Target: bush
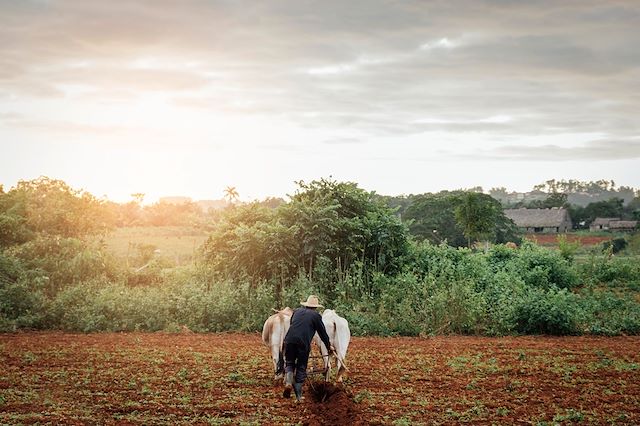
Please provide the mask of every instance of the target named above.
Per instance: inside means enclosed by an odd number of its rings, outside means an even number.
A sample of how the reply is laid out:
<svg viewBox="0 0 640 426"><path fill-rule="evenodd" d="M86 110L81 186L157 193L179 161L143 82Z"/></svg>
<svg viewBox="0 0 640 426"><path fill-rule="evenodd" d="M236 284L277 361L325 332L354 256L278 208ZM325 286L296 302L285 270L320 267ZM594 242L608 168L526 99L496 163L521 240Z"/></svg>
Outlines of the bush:
<svg viewBox="0 0 640 426"><path fill-rule="evenodd" d="M449 283L435 283L433 291L430 296L426 308L429 313L429 320L426 326L428 332L436 334L447 333L473 334L481 331L483 314L485 309L485 304L481 294L474 291L474 285L472 281L459 280Z"/></svg>
<svg viewBox="0 0 640 426"><path fill-rule="evenodd" d="M605 253L611 253L616 254L620 252L626 248L629 242L623 237L618 237L608 241L602 242L602 251Z"/></svg>
<svg viewBox="0 0 640 426"><path fill-rule="evenodd" d="M69 287L58 293L51 303L48 320L52 327L72 331L92 332L97 331L157 331L183 325L194 331L204 332L209 331L217 332L238 330L253 331L260 329L265 319L270 315L273 304L271 288L267 284L251 290L248 285L227 281L208 283L198 280L199 276L191 271L187 273L180 271L173 277L167 277L167 282L163 286L149 287L132 287L121 284L114 284L98 280ZM184 275L191 277L184 281Z"/></svg>
<svg viewBox="0 0 640 426"><path fill-rule="evenodd" d="M41 328L47 326L43 322L43 317L46 311L45 299L39 291L34 291L32 287L28 285L23 281L12 283L0 284L0 330L7 331L13 331L19 328Z"/></svg>
<svg viewBox="0 0 640 426"><path fill-rule="evenodd" d="M640 334L640 305L627 298L619 296L610 291L597 291L585 290L582 295L581 306L585 313L585 331L591 334L614 335L623 334L631 334L635 335Z"/></svg>
<svg viewBox="0 0 640 426"><path fill-rule="evenodd" d="M541 248L531 243L525 243L518 251L518 257L511 265L524 281L529 286L546 289L556 286L560 288L570 289L574 287L578 284L578 277L571 265L559 252L552 250Z"/></svg>
<svg viewBox="0 0 640 426"><path fill-rule="evenodd" d="M596 284L608 283L613 286L627 286L631 287L640 282L640 264L624 257L597 257L593 256L588 263L581 265L578 270L584 281Z"/></svg>
<svg viewBox="0 0 640 426"><path fill-rule="evenodd" d="M78 283L92 280L101 277L107 277L113 279L118 276L118 267L113 259L103 251L101 247L75 238L49 237L41 236L24 244L10 248L6 251L6 255L16 259L25 270L30 270L32 275L40 276L46 282L42 289L46 296L52 297L65 287Z"/></svg>
<svg viewBox="0 0 640 426"><path fill-rule="evenodd" d="M578 334L580 330L579 326L581 313L578 303L577 296L564 289L553 288L545 289L535 288L529 288L517 302L514 310L515 331L526 334L550 334L555 335Z"/></svg>
<svg viewBox="0 0 640 426"><path fill-rule="evenodd" d="M497 272L490 284L485 288L483 296L486 304L486 312L487 316L485 321L486 325L485 332L490 335L501 335L513 333L517 330L517 315L518 301L522 299L526 290L526 286L520 277L514 274L510 274L504 271Z"/></svg>

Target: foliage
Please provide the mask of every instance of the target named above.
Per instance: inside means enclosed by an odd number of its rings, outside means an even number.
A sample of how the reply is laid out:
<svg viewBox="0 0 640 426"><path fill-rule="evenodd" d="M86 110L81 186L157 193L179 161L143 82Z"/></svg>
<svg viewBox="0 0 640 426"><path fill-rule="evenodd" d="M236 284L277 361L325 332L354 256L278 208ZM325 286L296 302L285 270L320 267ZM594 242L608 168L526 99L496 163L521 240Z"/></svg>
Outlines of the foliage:
<svg viewBox="0 0 640 426"><path fill-rule="evenodd" d="M83 241L78 239L55 236L41 236L26 243L7 249L4 253L19 262L24 269L28 270L31 278L30 282L39 281L39 289L46 295L51 297L66 286L85 281L102 276L114 278L118 275L118 268L111 257L103 251L99 245Z"/></svg>
<svg viewBox="0 0 640 426"><path fill-rule="evenodd" d="M276 297L302 272L312 279L317 272L322 272L317 278L330 283L344 279L345 274L357 263L362 269L367 280L375 270L393 274L401 269L402 259L407 249L406 229L387 207L353 183L342 183L324 179L307 184L299 182L300 189L292 198L291 202L270 210L257 203L237 207L226 212L220 223L204 245L203 254L208 264L221 275L237 279L246 278L255 284L267 281L277 282Z"/></svg>
<svg viewBox="0 0 640 426"><path fill-rule="evenodd" d="M16 243L24 242L36 234L58 235L62 237L77 238L93 234L104 233L112 227L113 219L104 205L105 203L87 192L72 189L62 181L41 177L31 181L21 181L13 188L9 192L0 194L0 222L6 230L1 233L0 247L6 247Z"/></svg>
<svg viewBox="0 0 640 426"><path fill-rule="evenodd" d="M217 220L196 261L182 268L156 255L156 246L148 243L133 247L135 255L126 262L117 262L93 234L104 232L106 214L93 223L74 202L91 213L104 207L102 203L57 181L41 180L0 195L2 246L0 250L0 330L11 331L21 328L49 328L79 331L179 330L183 325L194 331L259 330L273 308L295 307L310 294L318 294L326 306L333 308L350 321L352 333L362 335L501 334L534 333L565 334L587 333L602 334L640 334L640 304L636 295L640 287L640 265L634 258L593 253L591 258L575 260L576 246L561 239L559 250L547 249L525 241L519 249L496 243L484 251L454 247L465 243L465 234L472 239L499 237L502 217L494 201L479 193L457 192L411 196L404 215L409 227L418 237L413 241L406 226L380 197L359 188L355 183L324 180L302 183L289 202L272 207L259 202L228 207ZM36 199L43 210L37 213L23 207ZM510 225L505 220L503 228L507 236Z"/></svg>
<svg viewBox="0 0 640 426"><path fill-rule="evenodd" d="M602 242L602 248L605 253L609 253L615 254L620 252L626 248L628 244L627 239L623 237L616 237L609 241Z"/></svg>
<svg viewBox="0 0 640 426"><path fill-rule="evenodd" d="M460 201L460 193L454 192L441 192L437 194L424 194L413 197L413 202L406 209L403 219L409 223L409 230L414 237L420 240L426 240L436 244L445 241L449 244L455 247L466 246L466 241L463 232L456 221L455 214L455 209Z"/></svg>
<svg viewBox="0 0 640 426"><path fill-rule="evenodd" d="M487 195L481 193L457 191L451 192L444 191L436 194L423 194L411 197L411 202L405 210L403 220L408 224L410 233L419 240L426 240L436 244L444 242L455 247L460 247L469 245L470 240L488 239L494 242L503 243L509 241L519 242L518 230L513 222L505 216L498 201Z"/></svg>
<svg viewBox="0 0 640 426"><path fill-rule="evenodd" d="M562 234L557 236L558 245L558 249L562 257L567 261L572 262L575 254L580 247L580 243L578 241L570 242L567 238L566 234Z"/></svg>
<svg viewBox="0 0 640 426"><path fill-rule="evenodd" d="M583 293L583 298L579 301L586 317L587 330L584 330L591 334L616 335L621 334L640 334L640 305L627 297L621 296L611 291L595 289L586 289Z"/></svg>
<svg viewBox="0 0 640 426"><path fill-rule="evenodd" d="M163 286L137 287L95 281L66 288L57 295L52 302L49 314L49 320L54 328L66 330L89 332L94 331L136 331L140 330L155 331L176 328L185 326L194 331L202 332L206 331L255 330L260 328L264 319L270 315L270 307L273 306L272 294L265 285L250 291L246 283L224 282L207 283L202 274L189 270L182 270L168 276ZM197 276L199 280L183 282L181 272L190 277Z"/></svg>
<svg viewBox="0 0 640 426"><path fill-rule="evenodd" d="M576 206L572 206L569 210L572 221L577 224L584 222L584 227L588 227L597 217L618 218L624 218L624 201L620 198L612 198L606 201L600 201L589 203L586 207Z"/></svg>
<svg viewBox="0 0 640 426"><path fill-rule="evenodd" d="M519 250L519 255L513 266L515 267L514 272L518 274L528 286L540 288L549 288L553 286L569 289L575 287L578 283L578 276L567 260L559 252L551 250L543 249L529 242L523 244Z"/></svg>
<svg viewBox="0 0 640 426"><path fill-rule="evenodd" d="M592 255L588 262L579 265L578 272L583 282L595 285L607 284L612 287L620 287L640 285L640 263L622 257L598 256Z"/></svg>
<svg viewBox="0 0 640 426"><path fill-rule="evenodd" d="M543 289L530 287L516 305L514 314L516 326L516 331L527 334L550 334L554 335L575 334L579 332L580 311L578 305L576 296L565 289L559 290L555 288Z"/></svg>
<svg viewBox="0 0 640 426"><path fill-rule="evenodd" d="M468 242L469 248L472 242L478 241L482 239L489 239L494 230L497 217L502 208L499 203L488 195L470 192L462 195L459 204L455 209L455 216L457 222L463 230Z"/></svg>

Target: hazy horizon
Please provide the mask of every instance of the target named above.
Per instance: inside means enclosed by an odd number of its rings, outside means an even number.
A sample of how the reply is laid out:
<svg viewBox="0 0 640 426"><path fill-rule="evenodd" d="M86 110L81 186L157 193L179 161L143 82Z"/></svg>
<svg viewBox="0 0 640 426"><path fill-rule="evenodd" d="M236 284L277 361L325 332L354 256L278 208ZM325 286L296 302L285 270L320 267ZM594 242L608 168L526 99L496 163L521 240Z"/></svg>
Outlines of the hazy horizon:
<svg viewBox="0 0 640 426"><path fill-rule="evenodd" d="M297 179L307 181L324 177L356 182L364 189L386 195L434 192L479 186L524 192L549 179L614 180L618 186L640 187L640 48L640 2L555 1L347 2L284 1L261 3L187 1L183 2L132 1L116 5L94 1L0 1L0 182L8 189L19 181L45 175L115 201L129 201L131 193L143 192L149 201L165 196L187 196L193 199L220 199L226 186L236 187L243 201L295 193Z"/></svg>

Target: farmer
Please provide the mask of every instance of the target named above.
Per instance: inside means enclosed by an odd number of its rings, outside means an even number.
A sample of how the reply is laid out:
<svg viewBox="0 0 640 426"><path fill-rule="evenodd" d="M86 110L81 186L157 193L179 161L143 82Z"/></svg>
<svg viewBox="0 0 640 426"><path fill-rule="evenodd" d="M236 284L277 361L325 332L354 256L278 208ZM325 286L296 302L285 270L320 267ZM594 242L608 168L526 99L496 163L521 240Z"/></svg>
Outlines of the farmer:
<svg viewBox="0 0 640 426"><path fill-rule="evenodd" d="M330 351L334 351L328 336L320 314L315 309L324 307L319 304L318 297L314 295L310 295L306 302L301 302L302 308L295 309L291 318L289 329L284 339L285 371L285 385L283 397L290 398L292 387L295 393L297 402L302 401L302 386L306 377L307 364L310 351L310 346L313 336L317 332L321 340Z"/></svg>

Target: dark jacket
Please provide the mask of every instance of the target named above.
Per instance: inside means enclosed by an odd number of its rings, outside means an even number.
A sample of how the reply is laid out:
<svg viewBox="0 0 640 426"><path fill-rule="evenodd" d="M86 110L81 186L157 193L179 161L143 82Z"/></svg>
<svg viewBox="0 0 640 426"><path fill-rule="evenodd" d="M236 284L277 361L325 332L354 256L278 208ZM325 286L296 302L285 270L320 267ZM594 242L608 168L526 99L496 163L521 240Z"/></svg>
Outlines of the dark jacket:
<svg viewBox="0 0 640 426"><path fill-rule="evenodd" d="M316 331L328 350L330 347L330 342L321 315L314 309L304 307L295 309L290 321L290 327L285 337L284 343L297 344L305 345L308 350L314 335Z"/></svg>

